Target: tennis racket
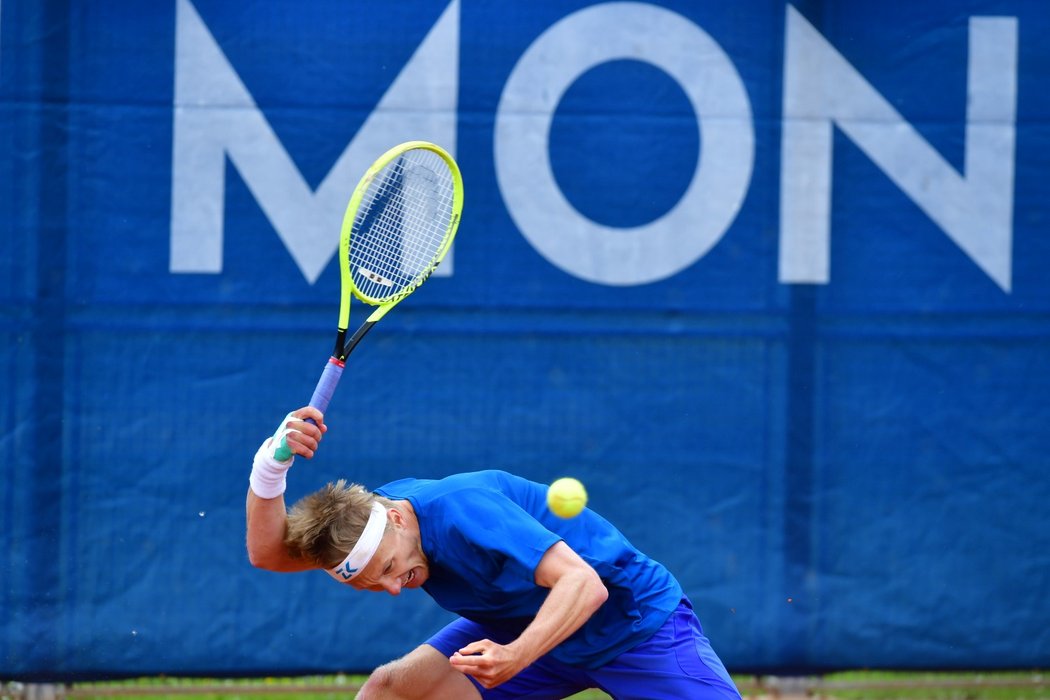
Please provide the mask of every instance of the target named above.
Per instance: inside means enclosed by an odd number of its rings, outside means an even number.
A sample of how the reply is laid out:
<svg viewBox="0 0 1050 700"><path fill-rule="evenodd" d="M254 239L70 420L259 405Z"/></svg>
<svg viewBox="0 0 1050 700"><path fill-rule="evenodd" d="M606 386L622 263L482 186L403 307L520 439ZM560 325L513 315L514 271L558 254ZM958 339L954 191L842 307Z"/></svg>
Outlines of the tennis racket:
<svg viewBox="0 0 1050 700"><path fill-rule="evenodd" d="M463 202L463 183L457 164L445 150L430 142L412 141L396 146L380 156L364 175L352 194L342 222L340 245L341 298L335 347L308 404L325 412L340 380L348 356L377 322L428 279L449 250L459 225ZM376 307L348 340L347 335L352 297ZM273 455L280 461L286 461L292 453L283 439Z"/></svg>

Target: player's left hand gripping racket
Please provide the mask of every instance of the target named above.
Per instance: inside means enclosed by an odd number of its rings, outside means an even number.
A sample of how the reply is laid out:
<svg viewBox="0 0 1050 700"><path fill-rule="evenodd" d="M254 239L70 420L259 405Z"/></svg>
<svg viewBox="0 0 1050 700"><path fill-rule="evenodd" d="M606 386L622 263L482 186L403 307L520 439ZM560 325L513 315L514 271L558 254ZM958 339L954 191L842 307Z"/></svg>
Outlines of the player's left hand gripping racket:
<svg viewBox="0 0 1050 700"><path fill-rule="evenodd" d="M323 412L327 409L343 371L347 357L371 328L397 304L419 287L432 273L448 251L458 228L463 204L463 183L457 164L445 150L431 142L411 141L397 146L384 153L366 172L352 194L342 224L340 246L341 295L338 328L334 350L308 404ZM376 308L347 341L352 296ZM276 460L285 461L293 455L283 440L273 453Z"/></svg>

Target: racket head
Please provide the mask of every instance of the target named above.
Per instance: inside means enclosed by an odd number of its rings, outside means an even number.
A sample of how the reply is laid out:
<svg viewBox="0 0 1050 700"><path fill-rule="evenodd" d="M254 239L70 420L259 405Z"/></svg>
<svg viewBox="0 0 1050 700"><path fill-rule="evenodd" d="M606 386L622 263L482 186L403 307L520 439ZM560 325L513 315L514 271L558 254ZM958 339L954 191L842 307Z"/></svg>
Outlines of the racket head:
<svg viewBox="0 0 1050 700"><path fill-rule="evenodd" d="M411 141L396 146L380 156L364 175L352 195L343 220L340 243L341 277L343 296L339 327L344 330L348 326L350 294L371 305L391 307L409 295L430 276L447 253L458 229L463 203L463 186L460 171L454 159L441 147L426 141Z"/></svg>

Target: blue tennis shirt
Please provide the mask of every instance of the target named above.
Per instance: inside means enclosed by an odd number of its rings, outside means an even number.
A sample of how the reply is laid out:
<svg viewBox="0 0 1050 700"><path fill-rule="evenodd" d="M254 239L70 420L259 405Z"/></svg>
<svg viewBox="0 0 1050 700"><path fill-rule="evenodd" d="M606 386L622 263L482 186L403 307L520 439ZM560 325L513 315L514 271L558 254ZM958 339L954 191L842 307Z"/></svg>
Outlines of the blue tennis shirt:
<svg viewBox="0 0 1050 700"><path fill-rule="evenodd" d="M418 516L422 548L429 562L429 577L422 588L443 608L478 623L519 631L534 617L549 591L534 582L535 570L546 551L561 539L598 572L609 592L609 599L580 629L550 652L553 657L566 663L596 669L651 636L664 623L683 597L681 586L665 567L637 550L614 526L588 508L575 518L564 520L553 515L546 506L547 486L502 471L490 470L451 476L440 480L402 479L375 490L377 494L393 500L409 500Z"/></svg>

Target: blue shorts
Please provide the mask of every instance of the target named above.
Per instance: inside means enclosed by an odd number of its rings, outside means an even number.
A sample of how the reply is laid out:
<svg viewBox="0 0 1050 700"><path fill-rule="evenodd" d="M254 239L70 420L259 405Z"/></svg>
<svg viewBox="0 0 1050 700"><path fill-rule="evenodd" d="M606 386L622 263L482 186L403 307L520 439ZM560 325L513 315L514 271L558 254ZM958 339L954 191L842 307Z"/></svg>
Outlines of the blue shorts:
<svg viewBox="0 0 1050 700"><path fill-rule="evenodd" d="M546 655L505 683L493 689L485 689L475 681L475 685L485 700L512 698L543 700L565 698L588 688L599 688L618 700L740 699L740 694L703 633L700 622L687 599L683 600L662 627L649 639L617 657L601 668L590 670L568 665ZM460 618L449 624L426 642L448 657L474 640L489 639L500 644L510 643L516 635Z"/></svg>

